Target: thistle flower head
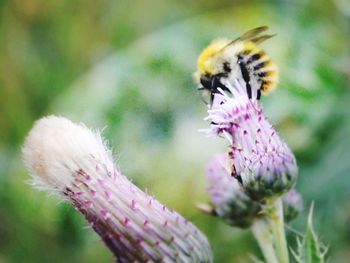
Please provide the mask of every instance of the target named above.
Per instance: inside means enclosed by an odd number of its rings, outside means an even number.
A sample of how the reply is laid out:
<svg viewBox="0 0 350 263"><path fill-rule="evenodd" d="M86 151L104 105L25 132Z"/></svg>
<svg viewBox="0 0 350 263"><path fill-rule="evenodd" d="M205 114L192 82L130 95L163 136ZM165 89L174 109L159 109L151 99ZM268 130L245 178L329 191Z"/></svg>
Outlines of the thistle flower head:
<svg viewBox="0 0 350 263"><path fill-rule="evenodd" d="M223 83L230 93L221 92L215 95L212 107L208 110L209 116L207 117L212 123L210 133L216 135L223 135L228 138L231 144L231 151L230 155L233 162L234 175L240 178L246 192L251 198L258 200L281 194L289 190L295 182L297 174L297 167L295 157L284 141L281 140L276 131L263 114L263 110L258 100L248 98L246 91L239 82L236 80L232 82Z"/></svg>
<svg viewBox="0 0 350 263"><path fill-rule="evenodd" d="M231 176L230 167L230 161L227 154L218 154L212 158L212 159L209 163L207 170L209 185L208 191L214 205L214 210L215 214L229 224L243 228L249 227L257 217L260 210L260 205L245 194L236 178Z"/></svg>
<svg viewBox="0 0 350 263"><path fill-rule="evenodd" d="M284 217L286 222L289 222L296 218L300 213L303 209L303 200L301 195L294 189L292 189L284 195L282 200L283 200L283 210Z"/></svg>
<svg viewBox="0 0 350 263"><path fill-rule="evenodd" d="M23 159L33 178L35 184L41 188L53 190L68 200L76 209L82 213L117 258L118 262L212 262L212 256L210 248L206 238L196 227L176 212L167 208L155 199L142 191L121 174L113 161L111 153L107 148L99 134L90 130L83 125L77 125L64 118L51 116L39 120L30 131L23 148Z"/></svg>

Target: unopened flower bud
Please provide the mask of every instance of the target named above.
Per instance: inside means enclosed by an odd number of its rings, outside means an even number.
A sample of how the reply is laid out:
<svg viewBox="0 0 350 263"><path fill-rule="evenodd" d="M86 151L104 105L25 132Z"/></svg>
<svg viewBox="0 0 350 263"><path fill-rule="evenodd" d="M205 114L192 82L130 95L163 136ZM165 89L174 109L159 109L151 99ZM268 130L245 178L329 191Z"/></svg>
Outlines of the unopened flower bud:
<svg viewBox="0 0 350 263"><path fill-rule="evenodd" d="M249 227L258 216L260 209L260 205L245 194L236 178L231 176L230 167L230 161L227 154L219 154L214 156L210 162L207 169L207 173L209 184L208 192L209 192L214 206L214 210L216 215L221 218L227 223L233 226L244 228Z"/></svg>
<svg viewBox="0 0 350 263"><path fill-rule="evenodd" d="M32 175L34 184L49 191L54 191L69 201L77 210L81 212L100 236L116 257L118 262L212 262L212 254L206 237L192 224L176 212L167 208L152 197L143 192L120 173L113 160L111 154L99 134L90 130L83 125L75 124L65 118L51 116L39 120L30 131L23 148L23 158L28 169Z"/></svg>
<svg viewBox="0 0 350 263"><path fill-rule="evenodd" d="M245 88L240 85L237 80L234 86L228 82L224 84L231 93L219 93L215 94L212 107L208 111L209 114L208 118L212 124L210 131L211 134L227 136L231 144L231 156L233 164L234 176L239 177L246 192L252 199L261 200L273 196L278 196L289 190L294 185L298 171L295 158L292 152L284 141L280 139L276 131L268 121L258 100L248 98Z"/></svg>
<svg viewBox="0 0 350 263"><path fill-rule="evenodd" d="M296 218L300 213L303 209L303 200L301 195L294 189L292 189L284 195L282 199L283 201L283 207L284 217L286 222L289 222Z"/></svg>

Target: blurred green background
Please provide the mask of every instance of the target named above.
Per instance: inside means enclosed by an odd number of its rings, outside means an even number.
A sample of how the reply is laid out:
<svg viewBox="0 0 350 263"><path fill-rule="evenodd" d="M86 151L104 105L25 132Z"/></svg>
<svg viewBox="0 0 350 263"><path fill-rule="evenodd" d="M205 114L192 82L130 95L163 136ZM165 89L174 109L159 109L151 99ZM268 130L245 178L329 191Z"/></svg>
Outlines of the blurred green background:
<svg viewBox="0 0 350 263"><path fill-rule="evenodd" d="M192 80L198 54L214 37L234 38L247 30L260 25L268 25L277 36L262 45L280 67L281 79L278 91L262 99L267 114L296 154L300 170L297 188L305 197L305 212L288 228L303 232L306 214L311 202L315 200L315 223L322 240L330 247L330 262L347 263L350 257L350 33L350 4L349 0L291 1L166 1L162 0L142 1L103 1L81 0L76 1L2 0L0 4L0 227L0 263L15 262L111 262L112 255L101 243L97 235L84 227L87 222L69 206L50 196L32 189L20 157L21 143L35 120L47 114L63 115L75 121L82 121L91 127L104 128L104 135L109 140L122 169L136 184L152 193L162 202L178 211L194 222L207 236L213 248L216 262L251 262L250 255L260 253L249 231L231 228L220 221L202 214L195 208L195 202L207 202L205 164L212 154L226 149L226 142L217 138L209 139L196 130L209 126L204 120L206 108L199 98ZM292 231L288 230L291 240L295 238Z"/></svg>

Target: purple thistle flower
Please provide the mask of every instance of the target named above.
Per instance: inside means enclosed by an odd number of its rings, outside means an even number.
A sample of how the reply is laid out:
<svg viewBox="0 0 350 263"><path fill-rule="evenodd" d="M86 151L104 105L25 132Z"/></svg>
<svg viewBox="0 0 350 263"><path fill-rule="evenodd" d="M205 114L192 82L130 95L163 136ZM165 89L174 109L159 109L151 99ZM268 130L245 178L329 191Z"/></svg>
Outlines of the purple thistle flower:
<svg viewBox="0 0 350 263"><path fill-rule="evenodd" d="M286 222L289 222L296 218L300 213L303 209L303 199L301 195L294 189L292 189L284 195L282 199L283 201L283 211L284 217Z"/></svg>
<svg viewBox="0 0 350 263"><path fill-rule="evenodd" d="M233 163L233 175L240 180L247 194L255 200L259 200L276 195L280 195L289 190L293 185L296 179L298 171L294 155L285 142L281 140L276 131L263 114L263 110L258 100L248 98L246 90L236 79L233 86L230 82L222 83L226 86L230 93L221 92L215 94L212 106L208 111L208 118L212 124L209 133L216 135L224 135L231 143L231 156Z"/></svg>
<svg viewBox="0 0 350 263"><path fill-rule="evenodd" d="M118 262L212 262L212 253L206 237L192 224L175 211L167 208L155 199L142 191L121 174L114 162L111 154L99 134L90 130L83 125L75 124L65 118L51 116L39 120L30 131L23 148L23 159L33 178L33 183L39 188L58 193L62 197L66 199L79 211L83 214L92 227L100 236L116 257Z"/></svg>
<svg viewBox="0 0 350 263"><path fill-rule="evenodd" d="M231 176L230 160L226 154L216 154L209 163L207 170L209 185L208 191L211 197L214 207L214 214L223 219L227 223L233 226L244 228L249 227L258 216L258 215L261 210L260 205L245 194L237 179Z"/></svg>

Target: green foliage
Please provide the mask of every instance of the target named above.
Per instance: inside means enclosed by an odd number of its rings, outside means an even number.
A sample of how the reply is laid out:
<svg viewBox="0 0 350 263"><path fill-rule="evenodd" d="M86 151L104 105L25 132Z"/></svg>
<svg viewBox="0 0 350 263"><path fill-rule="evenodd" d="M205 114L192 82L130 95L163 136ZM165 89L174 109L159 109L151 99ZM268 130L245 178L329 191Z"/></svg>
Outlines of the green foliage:
<svg viewBox="0 0 350 263"><path fill-rule="evenodd" d="M314 229L312 220L313 214L313 205L312 205L309 212L307 223L307 227L306 231L302 240L297 239L297 250L295 251L292 250L292 254L294 257L296 263L325 263L325 257L327 253L327 250L321 242L318 237Z"/></svg>
<svg viewBox="0 0 350 263"><path fill-rule="evenodd" d="M83 228L87 223L69 207L58 204L57 200L32 190L26 182L28 178L20 159L20 147L26 134L35 120L47 114L63 115L93 127L106 127L104 134L110 141L122 170L142 188L146 188L164 203L188 217L207 234L214 251L216 262L250 262L249 253L259 250L249 232L233 229L216 220L201 214L193 205L198 201L205 202L207 198L204 166L212 154L222 150L226 143L216 143L196 131L207 126L203 119L206 109L199 98L191 78L199 51L214 38L223 37L232 38L255 26L268 25L276 36L263 46L280 67L281 78L278 90L263 100L264 107L272 123L276 125L282 136L296 153L300 172L297 185L307 205L314 199L319 209L314 221L322 228L322 236L332 247L330 253L334 263L348 263L350 206L350 161L349 52L348 15L345 1L204 1L166 1L161 0L139 1L47 1L39 0L23 1L16 0L0 2L0 31L2 38L0 44L0 262L86 263L111 261L111 256L94 233ZM293 223L293 228L304 229L303 215Z"/></svg>

